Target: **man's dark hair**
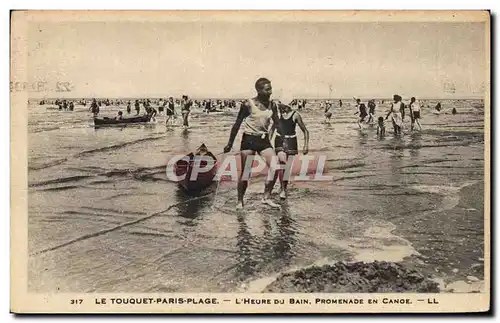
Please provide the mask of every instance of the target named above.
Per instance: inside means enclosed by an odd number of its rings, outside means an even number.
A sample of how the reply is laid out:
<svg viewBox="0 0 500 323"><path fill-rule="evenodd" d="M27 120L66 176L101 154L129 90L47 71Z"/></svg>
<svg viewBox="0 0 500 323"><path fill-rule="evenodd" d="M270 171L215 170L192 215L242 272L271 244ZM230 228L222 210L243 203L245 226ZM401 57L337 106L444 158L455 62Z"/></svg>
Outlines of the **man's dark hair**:
<svg viewBox="0 0 500 323"><path fill-rule="evenodd" d="M256 81L255 85L255 89L258 90L262 88L265 84L269 84L272 82L269 79L265 78L260 78Z"/></svg>

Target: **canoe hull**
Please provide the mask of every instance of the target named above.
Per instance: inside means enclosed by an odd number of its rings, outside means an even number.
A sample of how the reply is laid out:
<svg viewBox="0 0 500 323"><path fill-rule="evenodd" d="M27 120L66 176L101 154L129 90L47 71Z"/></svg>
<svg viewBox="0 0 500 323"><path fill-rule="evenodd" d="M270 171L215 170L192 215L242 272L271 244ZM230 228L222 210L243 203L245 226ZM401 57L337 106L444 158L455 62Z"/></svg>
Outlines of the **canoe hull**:
<svg viewBox="0 0 500 323"><path fill-rule="evenodd" d="M210 153L205 156L211 159L210 165L203 161L201 163L201 168L210 167L210 170L202 173L197 174L195 178L191 179L196 156L192 153L186 156L190 161L183 159L179 160L174 166L174 171L176 176L183 177L183 180L178 181L178 185L187 192L199 192L206 189L214 183L214 179L216 175L217 171L216 162L217 164L217 159Z"/></svg>
<svg viewBox="0 0 500 323"><path fill-rule="evenodd" d="M120 125L135 124L142 123L146 123L150 121L150 116L138 116L140 117L125 118L118 120L111 118L94 118L94 125L99 126L105 126Z"/></svg>

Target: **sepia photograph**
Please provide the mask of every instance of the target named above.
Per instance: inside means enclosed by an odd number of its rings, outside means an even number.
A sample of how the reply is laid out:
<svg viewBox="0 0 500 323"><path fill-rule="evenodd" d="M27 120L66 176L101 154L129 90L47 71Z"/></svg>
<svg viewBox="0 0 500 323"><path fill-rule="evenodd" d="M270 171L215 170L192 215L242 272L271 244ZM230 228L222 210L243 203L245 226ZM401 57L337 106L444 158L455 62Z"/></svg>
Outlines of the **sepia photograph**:
<svg viewBox="0 0 500 323"><path fill-rule="evenodd" d="M18 294L17 311L31 310L19 295L92 295L92 298L63 298L65 311L79 311L86 305L117 310L143 311L146 305L167 306L198 305L250 306L249 311L300 305L302 311L347 311L348 306L406 306L404 310L440 311L446 300L435 297L478 297L479 308L489 309L490 277L490 191L490 13L486 11L244 12L12 11L11 22L12 228L12 297ZM381 295L377 303L368 305L370 295ZM94 299L95 294L115 295Z"/></svg>

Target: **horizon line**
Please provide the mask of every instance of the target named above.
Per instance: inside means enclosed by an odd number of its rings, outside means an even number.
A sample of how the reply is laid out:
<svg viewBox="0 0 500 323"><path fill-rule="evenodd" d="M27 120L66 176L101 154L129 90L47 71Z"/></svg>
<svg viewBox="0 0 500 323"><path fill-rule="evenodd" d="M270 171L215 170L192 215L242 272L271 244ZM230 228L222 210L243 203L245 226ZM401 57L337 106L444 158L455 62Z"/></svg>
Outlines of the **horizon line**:
<svg viewBox="0 0 500 323"><path fill-rule="evenodd" d="M77 99L84 99L89 100L94 98L101 100L106 99L121 100L130 99L128 100L143 99L168 99L171 95L164 96L147 95L143 96L117 96L119 97L111 96L61 96L39 97L28 97L28 100L45 100L68 99L76 100ZM336 97L320 96L294 96L293 99L320 100L354 100L354 98L364 99L387 100L392 100L392 95L387 97L379 96L340 96ZM456 100L465 99L484 99L484 96L473 95L449 96L418 96L412 95L421 100L436 99L458 99ZM211 99L214 100L240 100L247 99L254 96L229 96L225 97L219 96L189 96L189 98L199 100ZM175 99L181 98L182 94L178 96L171 96ZM408 99L412 97L404 98L402 99Z"/></svg>

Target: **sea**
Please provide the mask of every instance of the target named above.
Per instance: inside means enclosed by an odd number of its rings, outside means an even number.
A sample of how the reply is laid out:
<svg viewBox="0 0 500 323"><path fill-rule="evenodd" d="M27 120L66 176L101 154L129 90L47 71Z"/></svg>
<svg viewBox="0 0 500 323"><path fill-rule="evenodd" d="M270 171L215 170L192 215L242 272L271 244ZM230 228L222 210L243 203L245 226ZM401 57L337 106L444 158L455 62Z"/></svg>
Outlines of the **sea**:
<svg viewBox="0 0 500 323"><path fill-rule="evenodd" d="M311 100L300 113L310 134L309 155L326 157L326 167L332 178L329 182L290 183L288 200L279 202L276 185L274 199L283 206L278 210L260 204L265 180L258 176L250 180L244 212L235 211L236 191L234 186L214 185L195 197L187 194L166 176L166 164L173 155L184 154L194 150L203 143L217 156L221 156L238 110L217 114L206 114L196 107L190 114L190 129L184 129L179 118L167 128L161 114L153 123L120 127L95 128L88 107L76 105L74 111L60 111L52 105L41 105L34 101L28 105L28 240L29 249L28 290L35 292L259 292L280 273L317 264L325 264L340 261L389 261L400 262L441 283L442 292L464 292L481 291L484 274L485 238L484 198L485 174L485 103L481 100L427 100L421 113L422 131L410 131L409 119L405 120L402 136L395 136L388 121L385 137L376 136L376 126L364 124L358 129L355 103L345 100L342 108L335 104L331 121L326 123L318 101ZM100 115L111 117L127 109L123 106L102 106ZM390 104L386 102L377 106L377 117L387 114ZM230 154L238 154L240 133ZM443 105L438 115L433 108L438 101ZM303 141L303 133L298 129L299 149Z"/></svg>

